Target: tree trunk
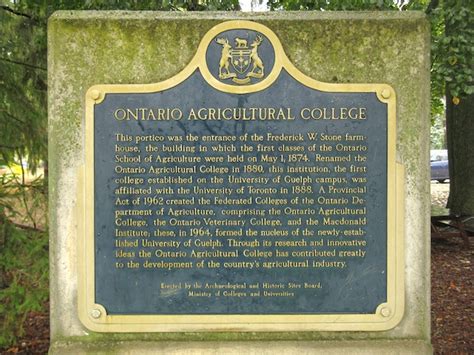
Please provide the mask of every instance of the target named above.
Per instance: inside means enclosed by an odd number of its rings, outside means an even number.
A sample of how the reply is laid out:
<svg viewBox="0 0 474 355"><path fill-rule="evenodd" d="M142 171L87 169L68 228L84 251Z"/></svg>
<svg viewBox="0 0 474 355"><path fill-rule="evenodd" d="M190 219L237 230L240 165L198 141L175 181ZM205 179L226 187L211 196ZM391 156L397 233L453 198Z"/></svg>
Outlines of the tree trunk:
<svg viewBox="0 0 474 355"><path fill-rule="evenodd" d="M452 96L447 94L446 116L447 138L450 180L450 193L448 201L448 208L450 208L452 214L463 215L474 215L474 95L472 94L462 99L457 106L453 104Z"/></svg>
<svg viewBox="0 0 474 355"><path fill-rule="evenodd" d="M7 219L4 212L4 208L0 205L0 250L4 250L6 242L7 224ZM6 274L4 268L4 266L0 266L0 290L1 290L7 287L7 281Z"/></svg>

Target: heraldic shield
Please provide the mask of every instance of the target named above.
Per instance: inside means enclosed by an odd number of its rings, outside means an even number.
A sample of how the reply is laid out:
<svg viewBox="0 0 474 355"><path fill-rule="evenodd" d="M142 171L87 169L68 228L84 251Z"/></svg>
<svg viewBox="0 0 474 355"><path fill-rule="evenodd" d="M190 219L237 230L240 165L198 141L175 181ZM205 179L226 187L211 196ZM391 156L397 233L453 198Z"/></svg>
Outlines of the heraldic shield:
<svg viewBox="0 0 474 355"><path fill-rule="evenodd" d="M222 46L221 57L219 63L219 78L223 80L229 79L238 84L247 84L251 82L251 78L255 78L260 79L264 77L264 64L258 53L258 49L263 40L262 36L260 34L256 33L249 45L249 39L234 37L230 42L228 37L220 37L216 38L216 42ZM232 41L233 40L234 46L231 45Z"/></svg>

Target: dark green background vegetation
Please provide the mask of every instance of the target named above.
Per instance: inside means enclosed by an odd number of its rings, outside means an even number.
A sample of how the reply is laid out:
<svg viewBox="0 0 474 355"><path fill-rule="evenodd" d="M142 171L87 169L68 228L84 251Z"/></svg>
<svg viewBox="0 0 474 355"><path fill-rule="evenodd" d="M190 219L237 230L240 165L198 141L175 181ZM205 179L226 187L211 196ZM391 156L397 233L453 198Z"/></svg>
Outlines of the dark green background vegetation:
<svg viewBox="0 0 474 355"><path fill-rule="evenodd" d="M200 11L211 10L234 11L240 9L238 0L171 0L154 1L150 0L90 0L84 1L62 0L0 0L0 166L12 166L17 162L27 161L28 168L33 171L43 164L47 181L47 19L55 10L148 10L171 11ZM335 10L351 11L356 10L378 11L383 10L397 11L418 10L426 12L432 25L432 108L432 122L440 132L444 132L441 126L446 112L447 131L451 176L451 192L449 205L454 213L474 215L474 96L473 74L474 70L474 2L467 0L412 0L405 2L382 0L270 0L268 4L270 10L304 10L308 11ZM47 193L46 182L36 181L27 183L24 179L13 178L14 174L7 173L0 177L0 318L2 323L0 347L11 343L22 333L22 322L27 312L45 307L48 297L48 243L47 226L39 226L31 210ZM28 227L16 225L14 216L19 209L29 217ZM37 208L45 210L46 206L39 204ZM437 148L443 145L438 138Z"/></svg>

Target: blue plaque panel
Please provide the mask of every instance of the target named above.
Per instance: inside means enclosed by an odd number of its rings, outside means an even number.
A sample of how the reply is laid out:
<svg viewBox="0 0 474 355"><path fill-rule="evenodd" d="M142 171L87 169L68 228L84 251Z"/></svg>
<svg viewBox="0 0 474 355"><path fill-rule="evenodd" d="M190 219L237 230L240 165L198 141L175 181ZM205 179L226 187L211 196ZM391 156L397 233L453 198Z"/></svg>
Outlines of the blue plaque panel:
<svg viewBox="0 0 474 355"><path fill-rule="evenodd" d="M387 105L379 101L374 93L325 93L303 86L284 71L270 88L253 94L230 95L209 87L198 71L173 89L157 93L143 94L108 94L103 102L95 107L95 243L96 301L105 306L109 314L292 313L374 313L378 305L386 301L387 163ZM327 245L327 241L350 241L355 239L341 236L346 230L361 231L367 246L362 248L336 248L336 252L358 249L366 253L364 257L346 260L337 256L276 257L276 249L282 252L295 251L294 247L274 247L277 241L304 241L306 245L295 250L310 254L315 251L332 252L335 248ZM190 110L206 108L229 108L248 109L253 107L282 109L291 120L188 120ZM228 230L246 230L250 226L259 233L253 237L242 235L230 238L216 236L217 226L206 224L206 216L174 216L166 202L177 197L178 187L186 187L195 201L176 208L187 210L208 208L212 213L210 219L220 221L236 221ZM143 201L132 209L152 210L152 215L132 219L145 222L146 227L125 227L134 230L146 229L152 236L143 238L116 238L116 229L124 229L115 216L117 210L130 210L130 205L116 206L116 198L132 200L138 196L164 199L149 207ZM253 148L251 153L216 153L210 148L218 146L209 142L186 142L186 136L233 136L239 138L246 134L279 137L283 134L303 141L291 142L270 141L264 144L269 153L257 151L260 142L240 141L231 144L240 152L243 144ZM132 146L140 148L140 154L124 154L129 157L140 156L140 163L116 163L116 135L182 137L180 144L141 142ZM156 256L155 250L188 254L179 261L194 263L193 267L179 270L132 268L115 269L117 250L134 253L134 257L123 259L137 263L166 261L171 263L177 257ZM167 121L113 119L116 112L125 108L138 113L140 108L178 108L184 115L182 119ZM247 285L244 292L251 294L250 285L260 284L258 297L216 296L216 290L203 288L193 291L206 293L201 297L189 297L185 285L197 283ZM367 119L302 119L301 110L315 107L333 109L364 107ZM144 164L149 144L160 149L159 155L164 158L182 156L202 156L201 163L176 163L184 171L159 173L149 172L149 167L166 168L171 164L156 161L157 152L151 164ZM220 262L245 262L251 265L242 267L196 268L200 258L191 257L193 251L241 252L235 257L210 256L201 260ZM366 209L366 213L342 215L358 225L336 225L325 223L326 215L319 213L319 208L334 208L355 210ZM260 226L255 219L272 221L281 230L296 231L295 227L288 226L288 219L303 218L298 236L262 236L260 231L269 229L267 225ZM259 163L265 154L277 160L273 165L262 163L264 173L243 172L248 162L239 163L227 162L227 155L234 156L255 157ZM216 204L211 193L193 194L194 187L202 189L228 188L231 193L219 195L244 202L232 204ZM363 144L335 141L310 140L306 137L313 133L323 136L364 136ZM310 161L282 162L281 155L288 160L287 154L279 151L285 146L302 148ZM163 209L165 214L159 217L174 236L154 238L156 211ZM290 284L321 283L322 288L283 289L277 288L262 289L264 283ZM332 173L287 173L286 167L327 167ZM304 266L281 268L264 267L263 262L284 261L305 262ZM151 195L116 194L121 185L145 191L151 187ZM355 161L356 154L340 151L360 146L367 161L363 166ZM225 211L236 209L262 211L232 219ZM328 157L350 157L350 162L327 162L315 161L318 154ZM248 242L257 241L260 246L237 248L229 245L228 239ZM152 240L167 243L180 243L180 247L141 247ZM139 240L138 247L116 248L115 240ZM347 265L324 268L313 267L313 262L343 262ZM162 151L162 145L192 148L187 153ZM209 235L190 237L190 227L202 227L209 231ZM211 176L222 177L224 182L197 184L198 179ZM291 186L310 186L312 192L299 194L291 193ZM283 291L295 296L263 297L263 291L277 292ZM335 150L330 152L309 152L314 143L318 150L324 143ZM261 194L249 192L248 187L271 189L277 193ZM274 255L249 257L243 255L245 249ZM119 183L129 176L142 179L144 183L134 184ZM313 203L290 203L295 197L315 199ZM182 285L173 292L159 288L161 284ZM343 191L347 189L365 191L361 193L332 193L330 187ZM224 162L205 162L205 156L223 157ZM213 202L207 206L200 205L197 196L204 196ZM146 172L122 173L128 167L143 168ZM281 182L285 177L287 181L311 180L307 185ZM152 252L150 258L141 258L138 254L141 249ZM301 233L304 228L312 230L316 236L304 237ZM351 167L363 167L368 173L349 172ZM268 216L271 207L282 210L280 215ZM157 176L165 178L163 183L147 183ZM318 226L306 225L308 217L318 221ZM317 234L321 230L335 233L323 238ZM324 246L310 246L310 242L324 241ZM249 178L259 180L249 183L234 183ZM334 166L345 168L343 173L334 173ZM263 240L273 241L272 246L263 247ZM268 167L275 167L284 173L270 172ZM352 198L367 200L363 203L354 204ZM337 222L343 220L337 215L328 217ZM203 153L198 153L200 145L209 148ZM352 182L352 179L367 179L366 183ZM180 230L184 230L188 237L178 237ZM239 187L244 187L245 194L235 192ZM329 182L318 182L320 177L327 177ZM320 203L332 199L338 203ZM237 166L241 172L230 173ZM281 187L288 188L288 193L281 192ZM279 183L272 181L280 175ZM183 245L191 239L191 246ZM293 210L304 210L291 215ZM283 202L275 206L274 200ZM207 247L195 244L200 241Z"/></svg>

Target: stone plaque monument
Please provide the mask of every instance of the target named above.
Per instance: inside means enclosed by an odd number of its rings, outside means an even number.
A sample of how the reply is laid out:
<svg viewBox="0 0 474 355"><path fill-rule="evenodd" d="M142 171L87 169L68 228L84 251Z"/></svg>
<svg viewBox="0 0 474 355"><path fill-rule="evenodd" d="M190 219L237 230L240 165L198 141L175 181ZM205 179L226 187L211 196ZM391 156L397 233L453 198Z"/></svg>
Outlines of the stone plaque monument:
<svg viewBox="0 0 474 355"><path fill-rule="evenodd" d="M421 14L317 14L299 13L261 15L199 14L59 12L50 19L50 133L52 176L52 352L144 351L168 353L172 351L256 351L272 349L274 339L287 340L277 348L284 351L343 351L347 349L376 353L390 345L393 351L429 352L428 262L426 251L426 211L427 169L421 162L427 154L428 102L427 27ZM414 44L408 46L399 37L401 32Z"/></svg>

